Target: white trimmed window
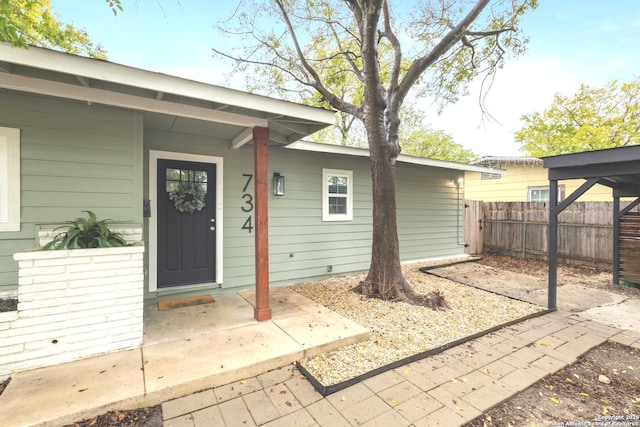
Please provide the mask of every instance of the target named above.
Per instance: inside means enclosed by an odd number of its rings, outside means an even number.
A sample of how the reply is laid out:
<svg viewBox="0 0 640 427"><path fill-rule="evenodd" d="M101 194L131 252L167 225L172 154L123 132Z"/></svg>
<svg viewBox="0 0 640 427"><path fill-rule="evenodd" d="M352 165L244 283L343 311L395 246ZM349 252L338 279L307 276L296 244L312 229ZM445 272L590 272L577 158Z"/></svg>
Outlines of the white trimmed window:
<svg viewBox="0 0 640 427"><path fill-rule="evenodd" d="M351 221L353 218L353 172L345 170L323 169L323 221Z"/></svg>
<svg viewBox="0 0 640 427"><path fill-rule="evenodd" d="M20 231L20 129L0 127L0 232L16 231Z"/></svg>
<svg viewBox="0 0 640 427"><path fill-rule="evenodd" d="M549 187L547 186L545 187L528 187L528 202L549 202Z"/></svg>
<svg viewBox="0 0 640 427"><path fill-rule="evenodd" d="M527 188L527 202L549 202L550 192L549 186L531 186ZM558 185L558 202L564 200L564 185Z"/></svg>

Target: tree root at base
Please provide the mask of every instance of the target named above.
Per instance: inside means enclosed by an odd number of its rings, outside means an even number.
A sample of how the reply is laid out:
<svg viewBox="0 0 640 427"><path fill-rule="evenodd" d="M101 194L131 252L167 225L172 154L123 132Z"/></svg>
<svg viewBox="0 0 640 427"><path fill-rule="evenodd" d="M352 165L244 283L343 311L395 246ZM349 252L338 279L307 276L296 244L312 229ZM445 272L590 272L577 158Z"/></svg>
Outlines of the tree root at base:
<svg viewBox="0 0 640 427"><path fill-rule="evenodd" d="M392 302L404 302L415 305L427 307L436 310L449 310L450 308L443 294L438 291L431 292L427 294L419 294L414 291L408 285L404 286L400 283L396 283L385 290L382 284L365 280L360 282L358 286L352 288L352 291L370 298L377 298Z"/></svg>

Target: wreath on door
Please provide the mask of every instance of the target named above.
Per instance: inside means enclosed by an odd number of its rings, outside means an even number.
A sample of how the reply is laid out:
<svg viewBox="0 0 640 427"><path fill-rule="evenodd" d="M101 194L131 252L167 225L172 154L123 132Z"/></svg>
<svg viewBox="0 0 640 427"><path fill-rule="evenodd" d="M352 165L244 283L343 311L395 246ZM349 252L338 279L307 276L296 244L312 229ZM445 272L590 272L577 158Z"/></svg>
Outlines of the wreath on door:
<svg viewBox="0 0 640 427"><path fill-rule="evenodd" d="M192 214L193 212L202 210L205 206L205 199L207 192L201 185L190 182L180 182L176 188L169 193L169 199L174 202L174 205L177 210L184 213L185 212Z"/></svg>

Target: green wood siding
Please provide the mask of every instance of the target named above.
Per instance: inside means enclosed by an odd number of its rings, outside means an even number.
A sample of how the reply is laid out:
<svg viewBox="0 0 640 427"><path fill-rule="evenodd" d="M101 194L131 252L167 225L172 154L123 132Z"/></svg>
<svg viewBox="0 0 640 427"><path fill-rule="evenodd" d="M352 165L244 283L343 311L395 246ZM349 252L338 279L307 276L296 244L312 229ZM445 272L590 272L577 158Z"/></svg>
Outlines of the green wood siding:
<svg viewBox="0 0 640 427"><path fill-rule="evenodd" d="M452 181L457 176L456 172L439 169L422 167L417 165L398 163L397 175L398 232L399 236L401 260L406 261L458 255L463 254L464 247L457 242L463 243L463 218L464 201L458 200L457 187Z"/></svg>
<svg viewBox="0 0 640 427"><path fill-rule="evenodd" d="M368 270L370 260L372 220L371 184L368 158L298 151L277 147L269 147L269 178L276 171L285 176L285 197L272 196L269 182L269 248L270 280L272 285L297 283L328 276L327 267L332 265L332 274L341 275ZM399 236L401 244L401 258L406 261L464 254L463 247L457 244L456 215L463 213L457 207L457 190L451 179L458 174L454 171L398 163ZM223 187L224 219L224 288L253 286L255 282L254 261L254 234L241 229L248 215L240 209L244 206L242 189L247 180L242 174L253 174L253 151L250 144L236 150L229 149L229 142L202 136L175 133L171 134L145 128L145 155L148 159L148 150L178 151L224 158ZM354 216L352 221L322 222L322 168L352 170L354 185ZM253 195L253 180L247 191ZM148 195L148 182L145 191Z"/></svg>
<svg viewBox="0 0 640 427"><path fill-rule="evenodd" d="M108 218L119 224L129 224L139 227L142 221L142 116L138 113L96 105L4 91L0 96L0 126L21 128L21 232L0 232L0 292L14 290L17 285L17 264L12 258L14 253L37 245L37 230L42 226L49 227L84 215L81 210L92 210L102 219Z"/></svg>
<svg viewBox="0 0 640 427"><path fill-rule="evenodd" d="M224 261L224 288L254 286L254 234L242 229L248 214L242 211L245 201L242 197L246 179L242 174L253 174L253 151L250 143L238 150L230 149L228 140L208 136L143 129L143 115L138 112L4 91L0 96L0 126L21 128L21 232L0 232L0 292L14 290L17 285L17 264L12 257L14 253L35 246L38 229L43 226L47 228L82 215L81 210L92 210L101 218L109 218L118 224L144 225L145 237L148 243L148 220L142 220L142 199L148 197L148 150L170 151L224 157L223 172L224 233L223 247ZM269 147L270 176L277 171L286 177L286 193L284 197L269 196L270 278L274 285L312 280L329 275L327 267L332 266L332 274L339 275L365 271L369 267L371 248L371 189L368 158L293 150L277 147ZM458 245L456 188L451 182L455 171L398 163L399 236L403 261L462 254L464 249ZM353 221L322 222L322 168L353 171ZM253 195L253 181L247 191Z"/></svg>

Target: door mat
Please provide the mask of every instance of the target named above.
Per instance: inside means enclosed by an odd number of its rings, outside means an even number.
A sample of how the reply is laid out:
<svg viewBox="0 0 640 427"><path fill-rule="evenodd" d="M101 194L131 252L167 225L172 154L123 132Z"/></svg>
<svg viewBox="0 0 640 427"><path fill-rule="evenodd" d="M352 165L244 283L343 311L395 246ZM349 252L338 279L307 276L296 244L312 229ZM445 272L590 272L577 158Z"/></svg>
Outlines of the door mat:
<svg viewBox="0 0 640 427"><path fill-rule="evenodd" d="M158 310L161 311L192 306L211 303L215 302L214 298L210 295L199 295L195 296L192 296L172 299L159 301L157 302Z"/></svg>

